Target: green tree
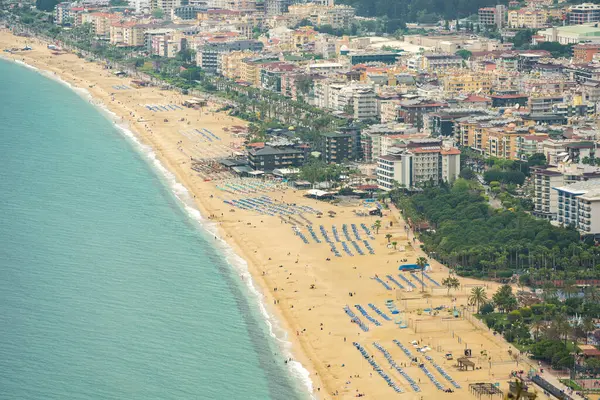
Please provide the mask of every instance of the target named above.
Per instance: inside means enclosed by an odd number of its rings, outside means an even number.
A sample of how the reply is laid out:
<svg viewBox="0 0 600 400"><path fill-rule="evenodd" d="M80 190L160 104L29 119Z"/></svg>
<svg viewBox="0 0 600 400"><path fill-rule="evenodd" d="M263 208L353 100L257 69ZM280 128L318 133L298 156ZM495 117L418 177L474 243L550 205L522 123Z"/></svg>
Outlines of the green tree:
<svg viewBox="0 0 600 400"><path fill-rule="evenodd" d="M442 286L446 287L447 289L447 295L449 295L450 290L453 289L458 289L460 286L460 282L457 278L453 277L448 277L442 280Z"/></svg>
<svg viewBox="0 0 600 400"><path fill-rule="evenodd" d="M472 289L468 300L470 304L475 306L475 310L479 313L480 306L485 303L486 303L487 299L487 295L486 291L484 287L474 287Z"/></svg>
<svg viewBox="0 0 600 400"><path fill-rule="evenodd" d="M389 233L385 235L386 239L387 239L388 243L389 244L392 237L392 234Z"/></svg>
<svg viewBox="0 0 600 400"><path fill-rule="evenodd" d="M464 49L457 50L455 54L461 57L466 60L467 60L472 56L472 52L468 50Z"/></svg>
<svg viewBox="0 0 600 400"><path fill-rule="evenodd" d="M382 224L381 220L376 220L373 225L374 230L375 228L376 234L378 234L380 227L381 229Z"/></svg>
<svg viewBox="0 0 600 400"><path fill-rule="evenodd" d="M512 287L509 285L502 285L496 292L493 296L492 299L497 308L502 312L508 312L514 310L517 306L517 300L512 291Z"/></svg>
<svg viewBox="0 0 600 400"><path fill-rule="evenodd" d="M164 12L162 9L158 8L155 9L151 12L153 13L151 13L154 18L161 19L164 17Z"/></svg>

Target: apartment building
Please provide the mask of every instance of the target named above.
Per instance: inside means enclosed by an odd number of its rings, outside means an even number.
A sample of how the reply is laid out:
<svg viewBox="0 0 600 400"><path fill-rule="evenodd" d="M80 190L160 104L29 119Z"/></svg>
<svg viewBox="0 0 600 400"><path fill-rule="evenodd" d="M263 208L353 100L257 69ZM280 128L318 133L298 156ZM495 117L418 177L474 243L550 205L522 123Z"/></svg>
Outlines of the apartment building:
<svg viewBox="0 0 600 400"><path fill-rule="evenodd" d="M534 190L534 215L551 220L557 220L558 210L558 202L559 192L553 188L573 185L580 182L596 182L600 185L600 168L582 165L563 163L562 162L555 166L546 166L533 168L531 173Z"/></svg>
<svg viewBox="0 0 600 400"><path fill-rule="evenodd" d="M493 83L493 79L490 74L460 73L452 73L442 77L442 83L444 90L447 94L476 93L489 94L492 88Z"/></svg>
<svg viewBox="0 0 600 400"><path fill-rule="evenodd" d="M118 21L122 16L119 14L113 13L95 12L93 13L84 13L82 16L82 23L89 23L92 27L96 35L102 37L110 35L110 27L112 23Z"/></svg>
<svg viewBox="0 0 600 400"><path fill-rule="evenodd" d="M568 13L568 18L569 24L574 25L580 24L595 23L600 21L600 5L591 3L581 3L583 4L574 5L569 8Z"/></svg>
<svg viewBox="0 0 600 400"><path fill-rule="evenodd" d="M203 44L196 47L196 64L209 72L215 73L219 70L219 66L218 62L220 53L228 53L234 51L244 51L257 52L261 51L263 47L263 43L256 40L238 39L226 37L216 37Z"/></svg>
<svg viewBox="0 0 600 400"><path fill-rule="evenodd" d="M594 55L600 53L600 44L589 44L581 43L573 46L573 63L589 63L594 59Z"/></svg>
<svg viewBox="0 0 600 400"><path fill-rule="evenodd" d="M460 170L460 151L456 148L449 148L443 147L441 141L426 139L407 143L406 147L391 148L389 153L378 158L376 170L378 185L382 190L391 190L396 183L402 187L411 188L430 183L436 185L445 182L452 182L458 178Z"/></svg>
<svg viewBox="0 0 600 400"><path fill-rule="evenodd" d="M148 27L137 23L136 21L124 21L122 22L113 22L110 27L110 43L115 45L136 47L145 45L145 39L144 35L148 28Z"/></svg>
<svg viewBox="0 0 600 400"><path fill-rule="evenodd" d="M341 163L345 161L354 160L358 157L355 151L356 148L354 144L354 136L350 134L342 132L334 132L330 133L322 134L325 141L325 145L324 158L327 163Z"/></svg>
<svg viewBox="0 0 600 400"><path fill-rule="evenodd" d="M244 59L253 57L259 54L255 52L246 50L244 51L235 51L218 53L217 58L217 73L227 78L236 80L242 78L242 60Z"/></svg>
<svg viewBox="0 0 600 400"><path fill-rule="evenodd" d="M447 103L424 100L420 100L405 100L400 102L397 108L397 120L415 126L420 131L423 129L425 116L430 113L436 112L441 109L447 107Z"/></svg>
<svg viewBox="0 0 600 400"><path fill-rule="evenodd" d="M571 226L577 229L584 234L588 234L595 235L600 234L600 181L593 181L581 182L554 188L558 194L558 212L557 221L563 226Z"/></svg>
<svg viewBox="0 0 600 400"><path fill-rule="evenodd" d="M537 29L545 27L547 18L545 13L541 10L532 9L524 8L525 9L512 10L508 11L508 28L520 28Z"/></svg>
<svg viewBox="0 0 600 400"><path fill-rule="evenodd" d="M248 159L250 167L255 170L259 170L267 172L273 171L274 169L289 168L294 168L302 166L305 161L305 153L301 150L290 146L280 147L268 146L268 145L261 148L248 150Z"/></svg>
<svg viewBox="0 0 600 400"><path fill-rule="evenodd" d="M181 6L182 4L181 0L150 0L150 10L153 11L158 9L162 10L166 18L170 18L172 14L172 10L176 8Z"/></svg>
<svg viewBox="0 0 600 400"><path fill-rule="evenodd" d="M409 138L418 133L417 129L411 125L400 123L388 123L384 124L380 124L372 125L363 130L360 137L361 145L361 150L364 162L372 162L381 156L387 154L389 148L394 144L398 144L400 140L398 142L392 141L387 141L386 138L394 136L395 137Z"/></svg>
<svg viewBox="0 0 600 400"><path fill-rule="evenodd" d="M490 7L480 8L478 12L479 20L479 24L487 26L495 26L498 28L502 28L505 23L507 7L503 5L498 5L494 7Z"/></svg>
<svg viewBox="0 0 600 400"><path fill-rule="evenodd" d="M264 4L266 16L275 16L284 14L288 11L288 7L292 4L292 0L265 0Z"/></svg>
<svg viewBox="0 0 600 400"><path fill-rule="evenodd" d="M294 17L296 21L308 20L315 26L329 25L336 29L345 29L349 28L355 15L355 9L352 7L344 5L335 5L331 6L327 5L322 5L312 2L310 3L296 4L288 6L288 15Z"/></svg>
<svg viewBox="0 0 600 400"><path fill-rule="evenodd" d="M464 61L462 57L450 54L427 54L422 57L422 66L423 70L431 72L436 72L454 69L458 69L463 67L463 61Z"/></svg>

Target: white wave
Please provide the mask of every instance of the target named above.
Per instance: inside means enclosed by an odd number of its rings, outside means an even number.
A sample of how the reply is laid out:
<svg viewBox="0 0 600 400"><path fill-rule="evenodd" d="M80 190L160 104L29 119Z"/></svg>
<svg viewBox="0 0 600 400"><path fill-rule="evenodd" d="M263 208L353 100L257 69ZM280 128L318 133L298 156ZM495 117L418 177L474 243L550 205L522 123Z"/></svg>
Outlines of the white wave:
<svg viewBox="0 0 600 400"><path fill-rule="evenodd" d="M173 194L183 206L188 215L197 222L198 226L213 236L217 238L218 248L224 253L228 264L235 268L252 295L268 328L270 337L276 340L286 359L292 358L292 343L288 340L288 332L281 325L277 318L268 311L263 295L256 286L249 271L247 262L235 252L224 239L220 237L217 225L203 218L187 188L178 181L173 173L162 164L151 146L143 144L139 138L119 116L107 108L105 104L95 99L87 89L77 87L59 77L55 73L41 69L18 60L0 56L5 59L31 69L66 86L98 108L118 129L134 146L160 174L166 181ZM312 399L317 399L314 393L310 372L298 361L293 360L286 365L292 377L301 383Z"/></svg>

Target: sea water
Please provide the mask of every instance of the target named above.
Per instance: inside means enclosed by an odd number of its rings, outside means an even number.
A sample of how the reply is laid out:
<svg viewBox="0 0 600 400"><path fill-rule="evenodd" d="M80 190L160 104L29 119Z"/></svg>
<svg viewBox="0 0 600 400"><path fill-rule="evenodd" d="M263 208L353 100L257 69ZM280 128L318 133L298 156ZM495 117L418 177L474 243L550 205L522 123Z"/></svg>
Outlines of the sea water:
<svg viewBox="0 0 600 400"><path fill-rule="evenodd" d="M299 399L308 397L306 371L297 363L283 363L286 357L285 338L264 309L241 260L232 254L200 219L183 189L145 148L84 97L60 83L15 63L0 60L0 399Z"/></svg>

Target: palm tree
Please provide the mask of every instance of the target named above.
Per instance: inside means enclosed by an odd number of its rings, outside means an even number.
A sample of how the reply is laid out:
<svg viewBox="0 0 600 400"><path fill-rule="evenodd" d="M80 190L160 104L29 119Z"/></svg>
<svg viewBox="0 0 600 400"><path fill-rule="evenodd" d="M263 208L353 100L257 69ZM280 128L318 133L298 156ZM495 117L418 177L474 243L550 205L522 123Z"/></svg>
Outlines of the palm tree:
<svg viewBox="0 0 600 400"><path fill-rule="evenodd" d="M586 345L588 343L588 339L589 333L594 331L596 327L593 318L592 318L588 316L583 319L582 325L581 327L585 334Z"/></svg>
<svg viewBox="0 0 600 400"><path fill-rule="evenodd" d="M474 287L471 291L471 295L470 295L468 300L470 304L474 305L476 307L475 309L478 313L479 311L480 305L486 302L487 300L487 294L484 287Z"/></svg>
<svg viewBox="0 0 600 400"><path fill-rule="evenodd" d="M387 235L385 236L388 242L388 244L389 244L392 237L392 234L388 233L389 234L385 234Z"/></svg>
<svg viewBox="0 0 600 400"><path fill-rule="evenodd" d="M546 327L546 323L540 318L535 318L531 325L531 329L533 330L534 334L534 340L538 341L540 331L544 328Z"/></svg>
<svg viewBox="0 0 600 400"><path fill-rule="evenodd" d="M376 220L374 224L373 225L373 229L375 229L377 234L378 234L379 230L380 229L382 225L381 220Z"/></svg>
<svg viewBox="0 0 600 400"><path fill-rule="evenodd" d="M421 269L421 276L422 292L424 292L424 270L427 264L427 259L424 257L418 257L416 261L417 266Z"/></svg>
<svg viewBox="0 0 600 400"><path fill-rule="evenodd" d="M442 280L442 285L446 287L447 287L447 295L449 295L449 291L452 289L457 289L460 287L460 283L458 279L454 277L449 277Z"/></svg>
<svg viewBox="0 0 600 400"><path fill-rule="evenodd" d="M392 242L392 245L395 250L396 250L397 245L397 241L393 241L395 242Z"/></svg>

